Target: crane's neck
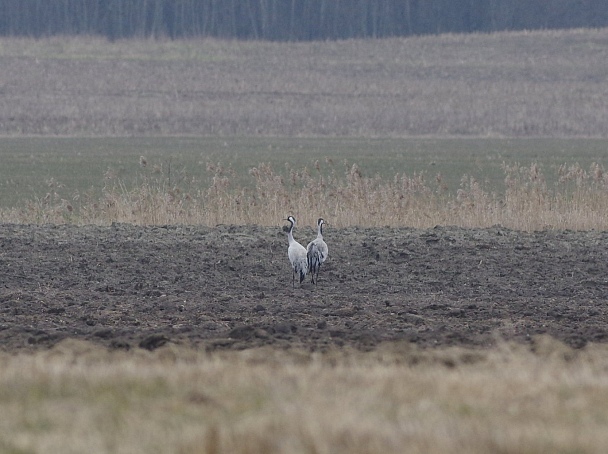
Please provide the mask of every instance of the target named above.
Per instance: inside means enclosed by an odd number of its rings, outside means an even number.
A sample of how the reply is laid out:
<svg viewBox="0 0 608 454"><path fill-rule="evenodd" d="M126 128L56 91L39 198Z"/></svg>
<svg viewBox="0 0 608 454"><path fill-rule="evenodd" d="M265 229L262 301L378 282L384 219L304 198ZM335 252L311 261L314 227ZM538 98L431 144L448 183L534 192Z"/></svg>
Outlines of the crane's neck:
<svg viewBox="0 0 608 454"><path fill-rule="evenodd" d="M290 244L294 242L295 241L293 235L294 224L292 222L288 232L288 241Z"/></svg>

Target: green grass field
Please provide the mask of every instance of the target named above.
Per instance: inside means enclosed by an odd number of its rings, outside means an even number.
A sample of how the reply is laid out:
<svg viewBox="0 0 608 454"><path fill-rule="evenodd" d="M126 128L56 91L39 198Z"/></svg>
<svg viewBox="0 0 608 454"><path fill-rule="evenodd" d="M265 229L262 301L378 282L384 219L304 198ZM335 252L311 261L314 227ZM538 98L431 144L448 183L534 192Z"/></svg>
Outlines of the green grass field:
<svg viewBox="0 0 608 454"><path fill-rule="evenodd" d="M207 170L207 163L220 164L233 170L238 185L246 186L254 184L247 171L261 163L269 163L278 174L287 176L286 163L293 169L312 168L318 159L324 165L329 158L341 169L344 161L358 164L364 174L389 180L397 174L423 173L430 185L437 174L441 174L449 192L455 193L464 175L475 177L488 191L503 192L505 174L501 164L519 164L526 167L536 162L545 174L549 184L555 182L559 165L578 163L584 170L594 163L602 164L606 161L607 139L545 139L443 138L381 139L359 138L221 138L187 137L89 138L20 137L16 138L0 138L0 208L11 208L34 198L43 198L52 188L66 198L89 191L99 196L109 174L120 180L129 189L141 183L140 155L151 165L163 166L166 179L174 178L173 184L188 175L201 190L210 186L212 174Z"/></svg>

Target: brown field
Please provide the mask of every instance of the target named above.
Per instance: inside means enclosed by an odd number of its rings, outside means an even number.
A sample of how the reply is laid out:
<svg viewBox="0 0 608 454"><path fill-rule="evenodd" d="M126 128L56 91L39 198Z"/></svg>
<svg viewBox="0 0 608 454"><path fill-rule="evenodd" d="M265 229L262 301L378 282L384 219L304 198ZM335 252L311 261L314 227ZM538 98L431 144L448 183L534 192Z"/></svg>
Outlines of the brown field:
<svg viewBox="0 0 608 454"><path fill-rule="evenodd" d="M384 40L298 43L271 43L205 40L195 41L121 41L110 43L96 38L11 39L0 39L0 135L187 135L400 137L416 135L533 136L608 136L608 82L608 29L439 36Z"/></svg>
<svg viewBox="0 0 608 454"><path fill-rule="evenodd" d="M539 166L510 163L503 168L506 190L495 194L469 175L456 193L444 193L441 181L410 174L375 176L354 165L291 166L288 179L263 164L251 169L252 185L241 185L231 169L212 161L210 186L186 179L151 160L128 186L108 168L101 195L62 193L60 182L51 180L48 192L0 213L0 453L404 453L604 453L608 444L608 346L606 180L603 164L561 166L552 185ZM606 137L608 30L569 31L295 44L148 41L107 43L96 39L0 40L0 134L7 136L237 135L399 137L411 135L535 136ZM304 244L315 236L311 226L318 214L328 218L325 238L331 251L316 286L307 281L292 289L286 239L279 220L292 213L301 221L294 235Z"/></svg>
<svg viewBox="0 0 608 454"><path fill-rule="evenodd" d="M2 348L11 351L46 348L67 337L85 340L118 349L155 348L168 342L210 350L271 346L321 351L344 346L365 350L389 341L406 341L423 347L448 346L490 347L502 340L528 343L535 335L548 334L575 348L608 340L608 309L605 292L608 272L606 233L561 231L520 232L498 227L478 230L443 226L432 229L390 228L327 228L325 234L332 258L323 267L317 287L307 281L293 289L285 234L279 227L239 226L198 227L190 226L139 227L126 224L107 226L44 226L3 224L0 233L3 286L0 292L4 321L0 335ZM312 228L298 228L294 236L304 244L315 236Z"/></svg>

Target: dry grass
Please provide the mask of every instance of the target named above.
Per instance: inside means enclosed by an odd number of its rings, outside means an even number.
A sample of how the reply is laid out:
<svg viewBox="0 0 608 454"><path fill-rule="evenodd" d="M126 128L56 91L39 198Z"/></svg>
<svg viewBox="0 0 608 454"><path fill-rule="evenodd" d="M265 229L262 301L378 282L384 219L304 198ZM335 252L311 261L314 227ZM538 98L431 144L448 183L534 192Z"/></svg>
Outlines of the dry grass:
<svg viewBox="0 0 608 454"><path fill-rule="evenodd" d="M67 453L274 453L404 453L469 453L603 452L608 442L608 351L605 346L589 346L578 352L547 338L538 338L531 348L506 344L489 351L454 349L423 351L406 344L386 345L378 351L367 353L349 351L317 353L295 351L253 350L212 355L171 346L153 352L109 352L85 343L66 341L47 352L0 356L0 451L10 453L58 452Z"/></svg>
<svg viewBox="0 0 608 454"><path fill-rule="evenodd" d="M593 229L608 230L608 218L604 215L608 210L608 176L601 165L593 163L587 171L578 165L561 166L553 177L555 184L550 186L539 166L503 165L505 186L500 192L485 189L483 183L470 176L463 176L460 188L454 193L447 191L440 174L430 179L424 173L396 174L392 179L366 175L356 164L317 161L312 168L293 169L288 166L280 172L263 163L249 170L248 175L239 175L230 167L208 163L207 170L211 175L211 185L204 187L184 169L177 171L164 163L149 163L142 157L141 170L134 182L125 183L111 169L107 172L101 198L88 193L64 194L60 185L51 180L45 197L32 199L22 207L0 210L1 222L101 224L121 222L143 225L194 224L213 226L219 224L241 224L276 225L290 213L295 215L302 225L314 225L318 216L323 216L334 226L407 226L423 228L439 225L458 225L468 227L487 227L499 224L510 228L529 231L549 228L583 230Z"/></svg>
<svg viewBox="0 0 608 454"><path fill-rule="evenodd" d="M604 101L608 96L608 29L414 37L382 40L351 40L339 42L279 43L204 40L178 41L131 40L110 43L96 38L53 38L46 40L0 38L0 85L4 102L0 103L0 135L154 135L404 137L416 135L449 136L502 136L607 137L608 112Z"/></svg>

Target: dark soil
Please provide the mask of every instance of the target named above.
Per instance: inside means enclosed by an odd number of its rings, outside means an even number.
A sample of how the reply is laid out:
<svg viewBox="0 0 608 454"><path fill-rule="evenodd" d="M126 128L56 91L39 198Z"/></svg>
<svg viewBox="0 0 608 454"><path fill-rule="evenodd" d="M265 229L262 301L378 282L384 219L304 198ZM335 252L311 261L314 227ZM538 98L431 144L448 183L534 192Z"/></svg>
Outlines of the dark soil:
<svg viewBox="0 0 608 454"><path fill-rule="evenodd" d="M318 286L308 282L293 288L285 234L280 227L238 226L201 227L189 226L141 227L121 224L107 227L0 225L0 348L6 351L45 349L68 337L86 340L113 348L156 348L168 342L208 349L241 349L265 345L323 350L338 345L370 350L384 341L405 340L423 346L490 346L502 339L526 342L538 334L548 334L574 347L608 340L608 233L560 231L525 233L502 228L470 229L450 227L421 230L405 228L325 228L331 258L322 266ZM312 228L300 228L294 234L304 245L315 236Z"/></svg>

